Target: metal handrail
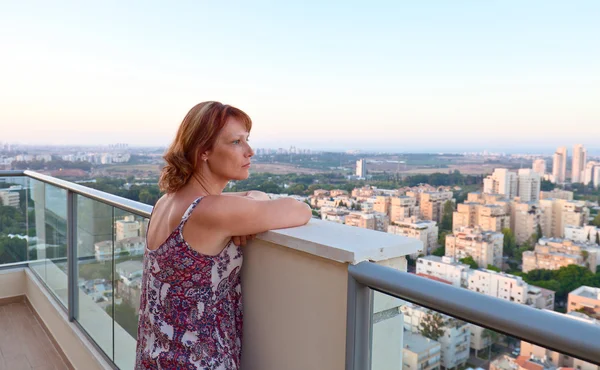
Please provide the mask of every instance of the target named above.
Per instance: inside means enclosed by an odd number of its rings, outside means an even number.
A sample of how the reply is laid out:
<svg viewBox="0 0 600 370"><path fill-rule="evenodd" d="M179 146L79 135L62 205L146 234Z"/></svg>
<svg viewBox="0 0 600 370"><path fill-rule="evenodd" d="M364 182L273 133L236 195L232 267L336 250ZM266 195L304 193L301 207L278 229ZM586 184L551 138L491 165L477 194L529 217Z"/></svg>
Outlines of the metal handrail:
<svg viewBox="0 0 600 370"><path fill-rule="evenodd" d="M370 262L362 262L356 265L349 265L349 274L358 282L375 290L486 328L577 358L600 365L600 327L549 312L478 293L421 277Z"/></svg>
<svg viewBox="0 0 600 370"><path fill-rule="evenodd" d="M70 182L45 175L32 171L26 170L24 171L0 171L0 177L12 177L25 176L66 190L126 211L149 219L153 207L149 205L107 193Z"/></svg>

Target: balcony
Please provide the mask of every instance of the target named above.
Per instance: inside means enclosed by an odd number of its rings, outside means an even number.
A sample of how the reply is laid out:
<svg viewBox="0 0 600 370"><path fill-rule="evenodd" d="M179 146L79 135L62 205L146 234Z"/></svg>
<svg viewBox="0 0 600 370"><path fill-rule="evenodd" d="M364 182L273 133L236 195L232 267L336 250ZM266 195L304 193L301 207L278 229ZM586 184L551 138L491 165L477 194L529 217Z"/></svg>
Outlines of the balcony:
<svg viewBox="0 0 600 370"><path fill-rule="evenodd" d="M317 220L303 227L263 233L246 248L243 275L245 328L242 369L340 369L355 370L402 369L402 343L404 319L399 308L406 300L451 317L468 322L596 364L600 364L600 328L585 323L408 274L405 257L422 249L421 242L399 236ZM0 223L0 237L7 239L5 227L21 226L23 231L10 238L11 245L0 252L0 329L8 326L12 316L2 315L8 309L34 328L45 351L52 359L40 364L39 353L10 345L11 333L0 330L0 369L10 365L18 358L24 368L131 369L135 359L135 340L139 299L139 267L142 256L134 238L143 236L152 207L30 171L18 172L0 171L0 182L16 184L12 191L19 193L24 216L8 226ZM11 326L16 333L29 331L25 325Z"/></svg>

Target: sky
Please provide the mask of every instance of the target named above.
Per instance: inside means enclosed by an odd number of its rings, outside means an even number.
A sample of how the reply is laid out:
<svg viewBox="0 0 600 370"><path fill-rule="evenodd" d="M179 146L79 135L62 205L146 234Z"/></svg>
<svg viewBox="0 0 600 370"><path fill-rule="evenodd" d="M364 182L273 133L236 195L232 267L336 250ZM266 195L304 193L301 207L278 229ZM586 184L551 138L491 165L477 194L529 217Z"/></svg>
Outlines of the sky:
<svg viewBox="0 0 600 370"><path fill-rule="evenodd" d="M509 0L505 1L301 1L128 1L0 1L0 141L28 144L93 144L168 145L189 108L204 100L216 100L242 108L254 119L250 143L256 147L295 147L330 150L356 149L407 152L490 151L550 153L558 146L584 145L600 155L600 1Z"/></svg>

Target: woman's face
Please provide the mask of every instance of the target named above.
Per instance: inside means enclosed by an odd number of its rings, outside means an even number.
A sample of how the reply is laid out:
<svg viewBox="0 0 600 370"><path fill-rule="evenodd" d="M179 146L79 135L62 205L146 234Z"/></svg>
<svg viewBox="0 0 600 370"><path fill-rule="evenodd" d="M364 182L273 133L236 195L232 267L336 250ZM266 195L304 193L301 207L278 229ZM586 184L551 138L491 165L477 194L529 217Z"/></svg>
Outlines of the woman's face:
<svg viewBox="0 0 600 370"><path fill-rule="evenodd" d="M207 164L213 174L228 180L243 180L248 178L251 158L254 154L254 152L248 143L249 134L245 126L242 122L235 118L230 117L219 135L213 148L207 154Z"/></svg>

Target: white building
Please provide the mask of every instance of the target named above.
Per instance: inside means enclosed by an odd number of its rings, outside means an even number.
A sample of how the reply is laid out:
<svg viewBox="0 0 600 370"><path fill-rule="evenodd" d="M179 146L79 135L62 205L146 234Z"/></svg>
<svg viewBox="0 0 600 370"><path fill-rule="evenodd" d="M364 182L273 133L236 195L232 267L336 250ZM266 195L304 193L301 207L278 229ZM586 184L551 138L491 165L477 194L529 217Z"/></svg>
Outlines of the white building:
<svg viewBox="0 0 600 370"><path fill-rule="evenodd" d="M553 170L552 175L555 183L564 184L566 180L567 160L568 152L566 147L559 147L555 153L553 157Z"/></svg>
<svg viewBox="0 0 600 370"><path fill-rule="evenodd" d="M533 171L540 175L540 177L544 177L546 173L547 164L545 160L543 159L538 159L533 162L533 163L532 167Z"/></svg>
<svg viewBox="0 0 600 370"><path fill-rule="evenodd" d="M541 187L541 178L539 174L531 169L520 169L518 172L518 191L517 193L521 201L525 202L538 201L540 193Z"/></svg>
<svg viewBox="0 0 600 370"><path fill-rule="evenodd" d="M406 236L412 238L417 239L423 242L424 250L423 252L427 255L432 253L438 246L438 227L436 221L424 220L419 220L415 217L412 217L397 221L396 220L393 224L388 226L387 231L389 233Z"/></svg>
<svg viewBox="0 0 600 370"><path fill-rule="evenodd" d="M441 347L440 343L416 333L405 331L403 337L402 366L402 370L432 370L439 369L441 362Z"/></svg>
<svg viewBox="0 0 600 370"><path fill-rule="evenodd" d="M415 333L421 334L421 325L423 321L428 320L435 315L441 315L444 324L439 328L443 330L443 335L436 339L430 337L441 344L441 366L447 369L458 367L466 364L469 357L470 349L470 337L469 324L445 315L437 313L425 308L414 305L410 303L407 303L399 308L404 315L404 326L405 330Z"/></svg>
<svg viewBox="0 0 600 370"><path fill-rule="evenodd" d="M468 277L471 270L469 266L455 261L454 258L446 256L441 257L430 255L428 256L418 258L416 265L416 271L417 275L421 275L427 277L432 277L446 281L457 287L468 287Z"/></svg>
<svg viewBox="0 0 600 370"><path fill-rule="evenodd" d="M580 143L574 146L572 158L572 183L582 183L584 179L584 173L586 165L587 159L587 152L585 148Z"/></svg>
<svg viewBox="0 0 600 370"><path fill-rule="evenodd" d="M115 222L116 234L116 241L128 238L136 237L140 235L140 222L134 220L134 216L129 216L123 220L119 220Z"/></svg>
<svg viewBox="0 0 600 370"><path fill-rule="evenodd" d="M540 309L554 309L554 292L536 287L528 284L520 277L500 272L483 269L481 270L472 270L469 272L468 285L468 290L475 291L490 296L517 303Z"/></svg>
<svg viewBox="0 0 600 370"><path fill-rule="evenodd" d="M365 159L360 159L356 161L356 176L360 178L366 178L366 163Z"/></svg>
<svg viewBox="0 0 600 370"><path fill-rule="evenodd" d="M5 190L0 190L0 204L4 206L8 206L18 208L20 203L20 196L18 192Z"/></svg>
<svg viewBox="0 0 600 370"><path fill-rule="evenodd" d="M541 175L532 169L520 169L517 174L504 168L498 168L494 170L493 174L484 179L484 193L491 194L500 194L509 199L519 196L522 201L534 201L539 200L539 196L541 185Z"/></svg>
<svg viewBox="0 0 600 370"><path fill-rule="evenodd" d="M590 225L584 226L569 226L565 227L565 239L566 239L581 243L596 243L598 240L598 234L600 234L600 229L594 226Z"/></svg>
<svg viewBox="0 0 600 370"><path fill-rule="evenodd" d="M494 170L493 174L489 176L484 179L484 193L493 194L500 194L504 195L508 198L512 198L516 196L518 191L517 184L517 175L507 169L503 168L498 168Z"/></svg>
<svg viewBox="0 0 600 370"><path fill-rule="evenodd" d="M583 178L583 182L586 186L592 183L595 188L600 187L600 162L591 161L587 163L584 172Z"/></svg>

